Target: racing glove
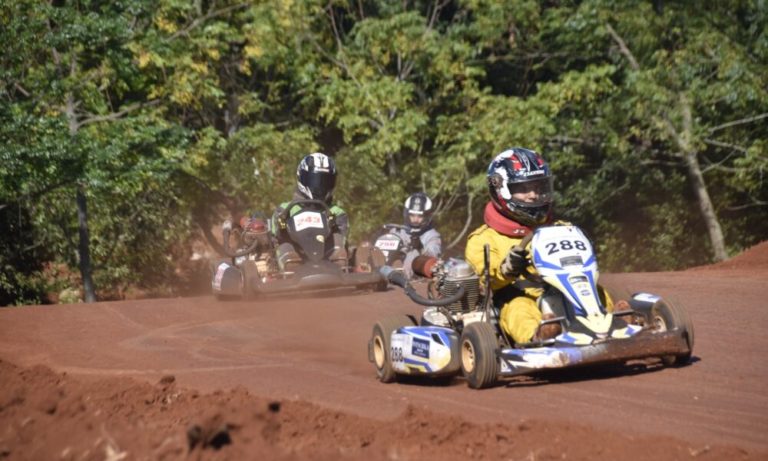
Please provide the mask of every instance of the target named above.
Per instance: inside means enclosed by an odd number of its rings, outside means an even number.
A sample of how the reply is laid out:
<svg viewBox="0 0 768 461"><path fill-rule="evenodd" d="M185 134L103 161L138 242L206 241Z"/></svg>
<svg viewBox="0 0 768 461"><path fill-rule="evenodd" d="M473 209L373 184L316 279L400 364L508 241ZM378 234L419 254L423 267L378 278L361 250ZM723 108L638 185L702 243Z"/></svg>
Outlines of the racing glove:
<svg viewBox="0 0 768 461"><path fill-rule="evenodd" d="M515 246L512 247L502 263L500 268L503 275L509 278L515 278L523 274L528 264L527 259L528 253L525 247Z"/></svg>

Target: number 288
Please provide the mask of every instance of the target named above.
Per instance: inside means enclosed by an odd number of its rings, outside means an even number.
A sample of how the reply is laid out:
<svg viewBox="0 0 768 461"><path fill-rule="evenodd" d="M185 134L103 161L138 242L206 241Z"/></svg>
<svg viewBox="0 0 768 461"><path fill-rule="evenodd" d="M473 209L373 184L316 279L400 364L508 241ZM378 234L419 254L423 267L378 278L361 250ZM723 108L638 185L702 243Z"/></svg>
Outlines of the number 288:
<svg viewBox="0 0 768 461"><path fill-rule="evenodd" d="M548 250L549 255L556 253L560 251L566 251L575 249L583 251L587 251L587 247L585 242L580 240L562 240L558 242L550 242L545 245Z"/></svg>

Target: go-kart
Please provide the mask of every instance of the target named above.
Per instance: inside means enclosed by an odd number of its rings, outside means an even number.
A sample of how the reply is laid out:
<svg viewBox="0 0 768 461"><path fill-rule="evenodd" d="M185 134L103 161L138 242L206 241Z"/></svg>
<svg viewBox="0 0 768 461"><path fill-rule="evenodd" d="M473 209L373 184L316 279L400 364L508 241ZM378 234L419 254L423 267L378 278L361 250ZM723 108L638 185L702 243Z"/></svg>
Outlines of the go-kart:
<svg viewBox="0 0 768 461"><path fill-rule="evenodd" d="M394 267L402 266L407 253L411 250L411 242L404 240L398 232L406 230L405 226L392 223L383 224L379 235L375 240L373 247L382 253L386 265Z"/></svg>
<svg viewBox="0 0 768 461"><path fill-rule="evenodd" d="M539 325L559 323L563 331L554 338L517 344L500 329L498 309L494 306L490 290L489 247L485 247L484 289L481 293L480 278L465 261L456 259L440 263L432 269L432 281L426 298L417 292L400 273L385 266L381 271L390 282L401 287L415 303L426 306L418 323L414 317L404 315L385 319L375 323L368 347L369 360L374 363L379 381L387 383L405 375L436 378L463 374L469 387L478 389L493 386L502 378L536 373L540 371L610 363L623 363L635 359L660 358L664 366L681 365L690 362L694 343L694 327L686 311L681 307L650 293L635 293L627 300L630 307L608 313L602 301L598 289L598 265L591 243L580 229L574 226L548 226L539 228L525 239L522 245L530 243L529 264L536 270L529 273L527 282L540 285L544 291L538 302L542 312L553 312L555 316Z"/></svg>
<svg viewBox="0 0 768 461"><path fill-rule="evenodd" d="M218 299L242 298L247 299L263 295L342 289L386 289L387 284L385 279L379 272L357 273L348 264L342 265L329 260L333 247L332 234L333 216L326 204L318 200L294 200L289 203L278 217L278 221L285 229L290 240L294 245L301 259L300 263L288 270L282 270L277 263L276 244L269 234L265 218L245 220L237 232L235 250L231 247L232 231L225 226L223 233L224 248L228 258L217 261L213 269L212 291Z"/></svg>

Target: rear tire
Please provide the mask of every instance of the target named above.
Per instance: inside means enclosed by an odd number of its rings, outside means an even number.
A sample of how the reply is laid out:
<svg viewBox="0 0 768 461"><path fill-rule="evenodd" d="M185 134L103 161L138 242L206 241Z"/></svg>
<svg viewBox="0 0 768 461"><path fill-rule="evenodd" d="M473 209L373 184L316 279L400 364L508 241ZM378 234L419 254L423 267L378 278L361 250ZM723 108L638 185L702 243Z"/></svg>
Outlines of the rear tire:
<svg viewBox="0 0 768 461"><path fill-rule="evenodd" d="M479 389L490 387L497 382L499 370L498 359L496 353L498 346L498 341L493 328L488 322L473 322L465 327L461 336L461 368L470 388Z"/></svg>
<svg viewBox="0 0 768 461"><path fill-rule="evenodd" d="M666 366L683 365L690 361L694 344L694 329L693 324L686 310L682 306L663 300L659 300L653 306L651 310L651 318L654 328L660 331L665 331L680 330L687 342L688 346L688 352L682 354L672 355L662 357L662 361Z"/></svg>
<svg viewBox="0 0 768 461"><path fill-rule="evenodd" d="M391 334L402 326L414 326L415 323L411 317L403 315L386 318L376 323L373 328L371 343L372 345L372 352L378 380L384 383L390 383L397 380L397 376L392 366L391 355Z"/></svg>

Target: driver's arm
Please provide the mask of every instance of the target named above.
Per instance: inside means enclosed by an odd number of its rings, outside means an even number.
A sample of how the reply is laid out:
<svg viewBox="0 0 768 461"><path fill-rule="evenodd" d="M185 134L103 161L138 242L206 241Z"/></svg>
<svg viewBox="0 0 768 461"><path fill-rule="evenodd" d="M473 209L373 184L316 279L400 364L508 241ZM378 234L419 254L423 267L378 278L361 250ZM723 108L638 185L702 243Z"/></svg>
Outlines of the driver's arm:
<svg viewBox="0 0 768 461"><path fill-rule="evenodd" d="M282 204L277 207L272 216L270 222L269 228L272 235L276 237L280 235L282 231L283 224L281 216L285 209Z"/></svg>
<svg viewBox="0 0 768 461"><path fill-rule="evenodd" d="M341 208L337 206L333 206L330 210L334 218L334 226L337 231L346 239L348 235L349 229L349 219L347 213Z"/></svg>
<svg viewBox="0 0 768 461"><path fill-rule="evenodd" d="M467 261L473 268L476 274L482 276L484 265L484 244L490 244L490 261L489 272L491 279L491 288L495 290L509 284L512 280L505 277L500 268L503 261L515 240L504 238L494 238L493 233L484 226L470 234L465 249L465 257Z"/></svg>
<svg viewBox="0 0 768 461"><path fill-rule="evenodd" d="M434 229L430 229L422 236L423 242L423 247L421 251L421 255L431 256L437 258L441 257L442 249L442 243L440 234Z"/></svg>

